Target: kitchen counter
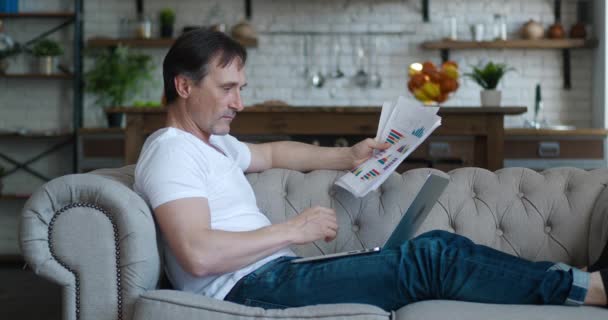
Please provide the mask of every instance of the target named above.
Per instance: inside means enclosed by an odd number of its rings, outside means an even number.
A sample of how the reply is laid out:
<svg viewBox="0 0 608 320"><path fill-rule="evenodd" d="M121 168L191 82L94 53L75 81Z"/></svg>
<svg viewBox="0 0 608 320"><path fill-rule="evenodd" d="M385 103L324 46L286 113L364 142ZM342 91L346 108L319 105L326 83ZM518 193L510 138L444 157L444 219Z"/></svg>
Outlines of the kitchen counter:
<svg viewBox="0 0 608 320"><path fill-rule="evenodd" d="M527 128L505 128L505 135L508 136L563 136L565 137L570 136L574 137L581 136L595 136L604 137L608 135L608 130L604 129L594 128L579 128L568 130L541 129Z"/></svg>
<svg viewBox="0 0 608 320"><path fill-rule="evenodd" d="M231 134L239 136L246 135L302 135L317 136L321 135L360 136L375 137L381 110L381 107L343 107L279 106L257 105L246 108L233 120ZM442 125L432 134L440 136L465 136L474 137L474 145L475 155L473 165L491 170L503 168L504 136L504 116L526 113L527 107L441 107L438 113L442 118ZM122 113L126 115L125 144L125 160L127 164L135 163L147 135L165 125L166 108L109 108L106 113Z"/></svg>

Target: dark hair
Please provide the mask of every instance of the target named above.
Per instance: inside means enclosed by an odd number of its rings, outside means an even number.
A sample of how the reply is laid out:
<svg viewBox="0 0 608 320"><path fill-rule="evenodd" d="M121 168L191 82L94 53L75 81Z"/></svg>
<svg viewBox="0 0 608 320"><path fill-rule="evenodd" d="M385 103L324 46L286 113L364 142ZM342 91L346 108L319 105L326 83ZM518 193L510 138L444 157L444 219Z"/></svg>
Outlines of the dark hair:
<svg viewBox="0 0 608 320"><path fill-rule="evenodd" d="M167 104L169 104L176 100L178 95L174 83L174 78L178 75L183 75L193 80L197 83L201 81L209 72L209 64L214 58L219 57L217 65L223 68L227 66L236 58L240 59L240 63L244 66L247 56L245 48L239 43L223 33L206 29L199 28L187 32L181 35L175 42L169 50L163 61L163 69L164 91Z"/></svg>

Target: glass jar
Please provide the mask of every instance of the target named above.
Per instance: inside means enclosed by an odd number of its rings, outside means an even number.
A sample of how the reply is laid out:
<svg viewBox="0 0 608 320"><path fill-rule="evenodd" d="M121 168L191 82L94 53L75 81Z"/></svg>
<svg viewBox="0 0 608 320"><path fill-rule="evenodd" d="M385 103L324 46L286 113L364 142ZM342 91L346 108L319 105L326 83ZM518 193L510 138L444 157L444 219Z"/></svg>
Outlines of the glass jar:
<svg viewBox="0 0 608 320"><path fill-rule="evenodd" d="M138 18L135 29L135 34L136 38L144 39L148 39L151 38L152 30L151 21L148 17L144 15L140 15Z"/></svg>

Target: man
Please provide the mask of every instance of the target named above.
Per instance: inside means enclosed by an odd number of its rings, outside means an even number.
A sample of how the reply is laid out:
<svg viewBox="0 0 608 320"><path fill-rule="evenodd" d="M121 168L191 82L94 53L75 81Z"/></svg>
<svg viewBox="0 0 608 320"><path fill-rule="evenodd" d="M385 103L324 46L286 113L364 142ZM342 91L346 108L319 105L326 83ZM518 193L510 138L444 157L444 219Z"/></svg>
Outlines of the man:
<svg viewBox="0 0 608 320"><path fill-rule="evenodd" d="M145 143L135 171L135 188L152 207L165 244L166 272L175 288L235 302L271 308L291 307L314 304L347 302L372 304L387 310L394 310L408 303L426 299L447 299L499 303L593 304L606 305L606 296L600 272L588 273L559 264L526 261L486 247L476 245L464 237L440 231L430 232L405 243L397 250L384 250L377 254L355 256L312 263L291 264L294 254L287 248L293 244L303 244L319 240L332 241L338 232L335 210L318 206L307 209L286 222L272 225L257 207L254 194L243 172L257 172L272 168L285 168L303 171L319 169L351 169L371 156L374 149L386 149L387 145L368 139L348 148L325 148L292 142L278 142L262 144L244 144L229 135L231 121L243 107L241 91L246 85L244 70L246 52L240 45L221 33L195 30L181 36L168 52L163 65L164 88L168 111L167 126L152 134Z"/></svg>

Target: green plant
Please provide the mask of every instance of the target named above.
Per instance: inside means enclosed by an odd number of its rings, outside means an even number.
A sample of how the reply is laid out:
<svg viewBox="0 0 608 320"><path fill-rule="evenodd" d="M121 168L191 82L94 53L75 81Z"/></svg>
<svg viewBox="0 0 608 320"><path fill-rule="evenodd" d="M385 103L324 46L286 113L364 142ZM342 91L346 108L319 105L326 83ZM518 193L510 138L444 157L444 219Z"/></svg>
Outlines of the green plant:
<svg viewBox="0 0 608 320"><path fill-rule="evenodd" d="M472 73L466 73L465 76L472 79L474 81L485 90L494 90L502 78L507 72L515 70L514 68L509 67L505 64L489 62L484 66L472 67Z"/></svg>
<svg viewBox="0 0 608 320"><path fill-rule="evenodd" d="M2 50L0 50L0 60L5 59L18 54L21 52L21 48L18 46L16 45L8 49Z"/></svg>
<svg viewBox="0 0 608 320"><path fill-rule="evenodd" d="M148 55L132 52L127 47L119 46L113 50L104 50L91 55L94 59L94 64L92 68L85 73L85 90L97 96L96 104L105 107L122 106L127 99L140 92L145 84L147 84L152 78L151 74L153 69L152 58Z"/></svg>
<svg viewBox="0 0 608 320"><path fill-rule="evenodd" d="M175 20L175 11L169 8L165 8L160 11L159 16L161 25L170 25L174 24Z"/></svg>
<svg viewBox="0 0 608 320"><path fill-rule="evenodd" d="M54 56L58 56L63 54L63 49L58 42L48 39L43 39L38 41L37 41L32 49L32 54L37 57Z"/></svg>

